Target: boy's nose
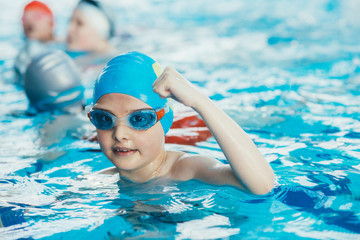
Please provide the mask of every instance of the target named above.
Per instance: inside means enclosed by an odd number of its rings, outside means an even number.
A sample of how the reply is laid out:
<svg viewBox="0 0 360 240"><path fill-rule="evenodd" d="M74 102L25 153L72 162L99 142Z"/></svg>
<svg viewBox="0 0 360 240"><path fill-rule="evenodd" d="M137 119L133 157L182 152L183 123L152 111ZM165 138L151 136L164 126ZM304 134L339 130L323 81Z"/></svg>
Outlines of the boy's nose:
<svg viewBox="0 0 360 240"><path fill-rule="evenodd" d="M129 127L128 127L123 124L118 122L114 127L113 130L113 139L119 142L123 141L128 139L129 129Z"/></svg>

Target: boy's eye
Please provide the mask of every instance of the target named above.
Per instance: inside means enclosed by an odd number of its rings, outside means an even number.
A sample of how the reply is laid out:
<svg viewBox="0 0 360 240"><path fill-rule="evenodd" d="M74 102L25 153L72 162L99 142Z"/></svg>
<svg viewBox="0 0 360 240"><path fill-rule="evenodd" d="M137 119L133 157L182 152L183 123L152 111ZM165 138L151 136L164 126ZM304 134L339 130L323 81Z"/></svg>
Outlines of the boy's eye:
<svg viewBox="0 0 360 240"><path fill-rule="evenodd" d="M112 120L110 117L110 116L103 114L103 116L101 116L100 121L104 122L108 122Z"/></svg>
<svg viewBox="0 0 360 240"><path fill-rule="evenodd" d="M143 116L139 115L135 115L134 117L133 115L132 121L137 122L137 123L144 122L146 120Z"/></svg>
<svg viewBox="0 0 360 240"><path fill-rule="evenodd" d="M112 127L113 122L112 118L108 115L103 113L95 113L93 116L94 122L95 122L97 127L101 129L108 129Z"/></svg>
<svg viewBox="0 0 360 240"><path fill-rule="evenodd" d="M154 118L152 114L146 113L136 113L132 115L129 120L131 125L135 127L144 127L149 125L153 122Z"/></svg>

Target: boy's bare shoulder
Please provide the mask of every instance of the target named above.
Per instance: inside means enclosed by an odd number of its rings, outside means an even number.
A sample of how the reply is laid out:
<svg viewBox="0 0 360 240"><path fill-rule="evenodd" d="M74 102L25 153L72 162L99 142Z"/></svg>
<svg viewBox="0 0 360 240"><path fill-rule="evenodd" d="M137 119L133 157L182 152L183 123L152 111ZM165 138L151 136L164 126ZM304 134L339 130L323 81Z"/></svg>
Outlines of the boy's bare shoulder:
<svg viewBox="0 0 360 240"><path fill-rule="evenodd" d="M203 168L204 169L209 169L218 166L219 164L222 165L222 163L215 159L210 157L200 155L190 154L182 152L169 152L169 154L173 160L171 171L170 171L172 178L180 180L187 180L195 178L197 173L201 172Z"/></svg>
<svg viewBox="0 0 360 240"><path fill-rule="evenodd" d="M183 152L179 152L177 156L178 156L176 160L175 164L179 164L181 165L183 164L188 165L190 162L190 165L197 164L203 165L204 164L209 167L217 165L222 163L214 158L207 156L196 154L191 154Z"/></svg>
<svg viewBox="0 0 360 240"><path fill-rule="evenodd" d="M172 174L171 178L175 179L185 181L192 179L197 179L207 183L218 185L232 185L244 189L244 187L238 180L235 174L229 164L225 164L214 158L206 156L200 155L184 154L179 156L179 157L174 164L171 172Z"/></svg>

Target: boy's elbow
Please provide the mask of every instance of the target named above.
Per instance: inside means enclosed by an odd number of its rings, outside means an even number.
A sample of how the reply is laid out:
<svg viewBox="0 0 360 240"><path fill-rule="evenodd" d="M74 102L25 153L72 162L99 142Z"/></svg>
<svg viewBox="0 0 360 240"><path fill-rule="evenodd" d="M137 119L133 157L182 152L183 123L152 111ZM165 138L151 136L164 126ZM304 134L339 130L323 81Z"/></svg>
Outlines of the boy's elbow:
<svg viewBox="0 0 360 240"><path fill-rule="evenodd" d="M273 188L273 185L267 184L269 185L264 185L259 188L251 190L250 191L251 194L258 195L265 195L271 192Z"/></svg>
<svg viewBox="0 0 360 240"><path fill-rule="evenodd" d="M255 192L253 193L256 195L264 195L270 193L273 189L274 185L273 181L272 184L267 184L262 187L262 188Z"/></svg>
<svg viewBox="0 0 360 240"><path fill-rule="evenodd" d="M272 172L271 176L270 176L261 183L258 187L253 189L250 191L252 194L259 195L264 195L269 193L273 190L274 186L274 173Z"/></svg>

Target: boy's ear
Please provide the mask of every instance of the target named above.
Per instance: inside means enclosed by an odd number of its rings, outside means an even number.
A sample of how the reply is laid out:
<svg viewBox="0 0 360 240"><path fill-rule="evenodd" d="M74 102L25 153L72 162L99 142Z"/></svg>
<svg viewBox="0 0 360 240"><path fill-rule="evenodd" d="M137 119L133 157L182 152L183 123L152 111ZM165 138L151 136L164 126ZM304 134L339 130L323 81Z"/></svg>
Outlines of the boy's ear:
<svg viewBox="0 0 360 240"><path fill-rule="evenodd" d="M90 120L90 112L88 112L87 115Z"/></svg>

